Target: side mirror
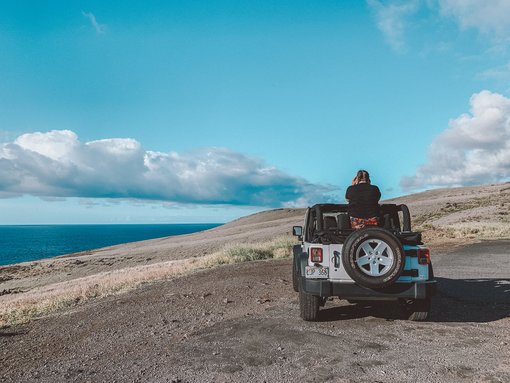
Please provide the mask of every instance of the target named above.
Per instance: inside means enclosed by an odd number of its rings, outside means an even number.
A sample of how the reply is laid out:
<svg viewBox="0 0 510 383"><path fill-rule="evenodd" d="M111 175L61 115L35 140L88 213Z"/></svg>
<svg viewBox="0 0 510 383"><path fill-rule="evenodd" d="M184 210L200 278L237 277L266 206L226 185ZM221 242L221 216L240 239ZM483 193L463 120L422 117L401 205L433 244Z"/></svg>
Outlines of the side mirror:
<svg viewBox="0 0 510 383"><path fill-rule="evenodd" d="M303 233L303 229L302 226L293 226L293 228L292 232L294 236L296 236L301 237Z"/></svg>

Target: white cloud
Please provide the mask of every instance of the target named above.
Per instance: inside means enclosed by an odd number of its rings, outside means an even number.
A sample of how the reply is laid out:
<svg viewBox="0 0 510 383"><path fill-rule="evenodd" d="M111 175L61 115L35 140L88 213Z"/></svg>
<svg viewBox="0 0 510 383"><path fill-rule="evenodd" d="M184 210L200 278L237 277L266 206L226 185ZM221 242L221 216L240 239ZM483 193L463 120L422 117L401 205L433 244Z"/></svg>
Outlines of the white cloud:
<svg viewBox="0 0 510 383"><path fill-rule="evenodd" d="M94 14L91 12L86 12L82 11L82 15L88 19L92 26L98 34L104 34L106 29L106 25L98 23L96 18Z"/></svg>
<svg viewBox="0 0 510 383"><path fill-rule="evenodd" d="M483 79L491 79L501 81L506 81L510 80L510 61L509 63L488 69L479 74L479 77Z"/></svg>
<svg viewBox="0 0 510 383"><path fill-rule="evenodd" d="M489 34L508 41L508 34L510 31L510 24L509 20L510 10L510 1L506 0L494 0L490 1L470 0L438 0L440 11L443 16L452 17L456 20L462 29L475 28L485 34Z"/></svg>
<svg viewBox="0 0 510 383"><path fill-rule="evenodd" d="M59 160L68 157L69 153L73 151L78 143L76 134L71 131L65 130L63 131L52 131L45 133L38 132L30 134L26 134L19 137L14 141L15 144L24 149L38 153L53 160Z"/></svg>
<svg viewBox="0 0 510 383"><path fill-rule="evenodd" d="M23 134L12 142L0 144L0 196L7 196L27 194L44 197L126 198L167 201L180 203L273 206L283 206L325 200L324 193L330 192L331 188L312 184L301 178L288 175L256 158L249 157L225 148L207 148L188 153L146 151L137 140L126 138L106 139L81 143L74 132L67 130Z"/></svg>
<svg viewBox="0 0 510 383"><path fill-rule="evenodd" d="M405 44L405 31L407 23L407 18L418 10L419 1L395 2L391 2L384 4L378 0L366 0L369 7L374 11L378 28L381 30L387 42L394 50L398 51L402 50Z"/></svg>
<svg viewBox="0 0 510 383"><path fill-rule="evenodd" d="M394 50L399 51L405 47L406 30L410 24L410 18L419 11L426 10L438 20L451 18L456 22L461 30L473 28L492 40L495 44L494 48L501 48L510 42L510 24L508 15L510 15L510 0L493 0L489 1L471 0L412 0L408 1L400 0L365 0L374 13L377 25L383 34L387 42Z"/></svg>
<svg viewBox="0 0 510 383"><path fill-rule="evenodd" d="M448 128L433 141L429 149L428 162L418 168L416 174L411 177L403 177L400 182L404 190L415 190L430 187L456 186L480 184L508 180L510 176L510 99L498 94L485 90L479 93L473 94L470 100L470 113L461 115L455 119L451 120Z"/></svg>

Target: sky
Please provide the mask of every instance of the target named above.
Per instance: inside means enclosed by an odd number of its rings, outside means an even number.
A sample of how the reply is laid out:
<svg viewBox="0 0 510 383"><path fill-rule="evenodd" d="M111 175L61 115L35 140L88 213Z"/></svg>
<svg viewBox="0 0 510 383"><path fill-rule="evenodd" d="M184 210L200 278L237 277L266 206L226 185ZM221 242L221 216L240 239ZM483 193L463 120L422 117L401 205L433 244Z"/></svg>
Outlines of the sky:
<svg viewBox="0 0 510 383"><path fill-rule="evenodd" d="M504 182L510 180L510 20L510 2L505 0L317 1L133 1L111 2L86 0L44 1L5 0L0 5L0 224L223 222L269 208L305 206L320 202L344 202L345 190L358 169L367 169L385 199L433 188Z"/></svg>

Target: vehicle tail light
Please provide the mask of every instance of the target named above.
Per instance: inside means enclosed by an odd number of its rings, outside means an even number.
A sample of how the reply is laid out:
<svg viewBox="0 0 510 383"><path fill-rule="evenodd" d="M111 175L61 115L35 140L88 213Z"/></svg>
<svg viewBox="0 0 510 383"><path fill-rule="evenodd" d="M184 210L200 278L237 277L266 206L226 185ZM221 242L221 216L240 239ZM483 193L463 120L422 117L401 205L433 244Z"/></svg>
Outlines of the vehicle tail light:
<svg viewBox="0 0 510 383"><path fill-rule="evenodd" d="M418 263L422 265L426 265L430 263L430 252L428 248L422 248L418 250Z"/></svg>
<svg viewBox="0 0 510 383"><path fill-rule="evenodd" d="M321 263L323 260L323 253L322 248L310 248L309 250L310 254L310 258L311 262L316 263Z"/></svg>

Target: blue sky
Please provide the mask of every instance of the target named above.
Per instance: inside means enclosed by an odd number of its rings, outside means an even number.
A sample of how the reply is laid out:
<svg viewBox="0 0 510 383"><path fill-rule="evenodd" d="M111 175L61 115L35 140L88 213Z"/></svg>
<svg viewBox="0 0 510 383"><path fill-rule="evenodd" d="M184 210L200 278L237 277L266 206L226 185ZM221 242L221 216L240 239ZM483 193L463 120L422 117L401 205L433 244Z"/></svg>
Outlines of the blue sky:
<svg viewBox="0 0 510 383"><path fill-rule="evenodd" d="M141 1L5 1L0 4L0 179L0 223L220 222L270 207L304 205L325 200L343 200L344 191L357 169L366 168L387 198L430 188L504 181L510 179L510 53L510 23L502 16L510 13L510 5L470 0L362 1Z"/></svg>

